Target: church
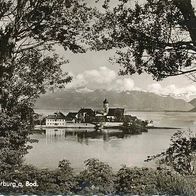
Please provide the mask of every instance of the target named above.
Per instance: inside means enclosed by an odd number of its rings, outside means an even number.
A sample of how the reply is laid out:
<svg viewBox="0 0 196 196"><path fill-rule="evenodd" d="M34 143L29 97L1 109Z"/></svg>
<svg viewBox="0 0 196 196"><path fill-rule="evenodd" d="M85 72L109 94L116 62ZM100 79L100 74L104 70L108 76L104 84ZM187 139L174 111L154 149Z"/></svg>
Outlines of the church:
<svg viewBox="0 0 196 196"><path fill-rule="evenodd" d="M103 111L96 111L95 114L96 112L95 116L97 121L101 121L114 122L119 122L123 121L124 115L124 108L111 108L109 107L109 103L107 99L106 98L103 102Z"/></svg>

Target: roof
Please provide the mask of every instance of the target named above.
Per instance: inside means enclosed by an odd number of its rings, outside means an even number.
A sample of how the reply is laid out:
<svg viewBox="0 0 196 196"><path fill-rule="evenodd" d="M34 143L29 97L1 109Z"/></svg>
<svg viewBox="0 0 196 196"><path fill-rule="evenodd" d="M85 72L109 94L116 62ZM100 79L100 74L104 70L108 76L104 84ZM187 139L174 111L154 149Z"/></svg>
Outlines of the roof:
<svg viewBox="0 0 196 196"><path fill-rule="evenodd" d="M96 110L95 113L98 114L102 114L103 116L104 112L101 110Z"/></svg>
<svg viewBox="0 0 196 196"><path fill-rule="evenodd" d="M107 116L123 116L124 114L124 108L109 108L109 110Z"/></svg>
<svg viewBox="0 0 196 196"><path fill-rule="evenodd" d="M87 113L89 115L93 115L94 113L94 111L90 108L81 108L78 113Z"/></svg>
<svg viewBox="0 0 196 196"><path fill-rule="evenodd" d="M77 112L69 112L66 117L65 117L67 121L71 121L77 117L75 116L79 113Z"/></svg>
<svg viewBox="0 0 196 196"><path fill-rule="evenodd" d="M136 116L128 115L124 115L124 120L127 121L133 121L137 119L137 117Z"/></svg>
<svg viewBox="0 0 196 196"><path fill-rule="evenodd" d="M106 98L103 102L103 104L108 104L109 103L107 99Z"/></svg>
<svg viewBox="0 0 196 196"><path fill-rule="evenodd" d="M57 112L52 115L49 115L45 118L48 119L65 119L65 115L64 114L60 112Z"/></svg>

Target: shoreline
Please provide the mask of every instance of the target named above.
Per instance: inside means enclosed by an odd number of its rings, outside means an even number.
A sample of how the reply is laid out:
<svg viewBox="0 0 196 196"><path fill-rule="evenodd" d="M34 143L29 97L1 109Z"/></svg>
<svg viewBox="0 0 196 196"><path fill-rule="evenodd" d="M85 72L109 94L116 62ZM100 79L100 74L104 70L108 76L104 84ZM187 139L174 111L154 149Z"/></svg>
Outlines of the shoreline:
<svg viewBox="0 0 196 196"><path fill-rule="evenodd" d="M173 127L163 127L151 126L147 126L147 129L181 129L183 128Z"/></svg>
<svg viewBox="0 0 196 196"><path fill-rule="evenodd" d="M79 129L82 131L82 129L95 130L97 130L95 125L94 127L92 123L92 126L68 126L64 127L50 126L40 125L36 125L36 126L32 132L42 131L48 129L56 129L56 131L63 129L74 129L72 130L76 129L76 132L78 128ZM182 128L176 127L165 127L151 126L147 126L146 129L161 129L159 130L164 129L180 129ZM120 126L113 126L109 127L105 127L101 129L103 130L114 129L119 129L120 131Z"/></svg>

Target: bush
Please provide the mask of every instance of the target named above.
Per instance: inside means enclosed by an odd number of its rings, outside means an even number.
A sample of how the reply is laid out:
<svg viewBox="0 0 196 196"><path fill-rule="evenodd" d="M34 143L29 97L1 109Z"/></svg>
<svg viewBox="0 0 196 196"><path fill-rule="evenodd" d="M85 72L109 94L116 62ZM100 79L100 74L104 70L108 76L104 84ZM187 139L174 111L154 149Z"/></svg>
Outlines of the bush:
<svg viewBox="0 0 196 196"><path fill-rule="evenodd" d="M190 180L188 176L184 177L176 173L176 174L172 172L168 171L158 171L156 177L157 185L157 189L159 193L166 195L179 195L188 196L195 195L196 191L195 184L193 181L194 178L196 181L196 178L195 177Z"/></svg>
<svg viewBox="0 0 196 196"><path fill-rule="evenodd" d="M188 179L178 174L176 174L170 171L165 169L159 170L150 169L146 168L132 168L124 167L120 169L116 175L116 179L115 183L116 193L119 194L125 194L130 193L128 194L147 195L181 195L185 196L186 195L188 196L195 195L196 191L195 185L196 179L196 177L188 178Z"/></svg>
<svg viewBox="0 0 196 196"><path fill-rule="evenodd" d="M129 168L125 166L119 170L116 175L116 179L115 184L116 192L119 194L129 193L130 194L153 194L157 192L156 187L156 174L152 169L144 168L141 169L137 168Z"/></svg>
<svg viewBox="0 0 196 196"><path fill-rule="evenodd" d="M196 139L193 135L192 132L182 131L183 130L179 130L175 133L174 133L170 140L171 140L171 143L169 147L163 152L159 154L153 156L149 156L147 160L145 161L150 161L156 159L158 160L160 164L166 165L170 167L180 174L183 175L190 175L194 173L193 160L195 156L196 148Z"/></svg>
<svg viewBox="0 0 196 196"><path fill-rule="evenodd" d="M161 169L157 170L145 168L129 168L125 166L120 169L115 175L110 166L96 159L88 159L85 163L86 168L76 176L68 161L64 160L59 163L58 169L52 171L45 169L38 169L32 166L26 165L23 166L19 169L6 174L0 173L0 182L10 182L18 184L19 182L25 185L26 181L30 181L31 183L36 182L38 186L33 187L29 186L18 187L14 186L0 186L0 193L11 194L66 194L93 195L91 194L107 195L105 194L118 195L132 194L143 195L186 195L188 196L195 195L196 191L195 185L196 181L196 176L193 175L185 177L165 169Z"/></svg>
<svg viewBox="0 0 196 196"><path fill-rule="evenodd" d="M68 161L64 160L59 163L59 168L55 170L51 171L46 169L38 169L32 166L27 166L29 165L22 166L19 170L12 172L8 173L0 178L1 181L8 182L22 183L24 186L22 187L18 187L18 188L11 186L6 187L2 186L0 186L0 192L3 193L20 193L49 194L56 193L54 194L71 193L73 189L76 185L75 177L73 173L73 169L70 167L70 163ZM27 181L31 182L32 183L37 183L38 186L26 186L25 185Z"/></svg>
<svg viewBox="0 0 196 196"><path fill-rule="evenodd" d="M147 123L148 125L147 121L144 121L137 119L131 121L130 122L126 121L123 124L121 128L125 134L142 134L140 133L145 132L149 131L147 129Z"/></svg>
<svg viewBox="0 0 196 196"><path fill-rule="evenodd" d="M101 193L105 194L112 193L114 190L114 175L110 166L96 159L89 159L85 161L85 163L86 169L79 174L78 179L78 187L79 187L78 191L83 194L86 193L93 193L93 194L97 193Z"/></svg>

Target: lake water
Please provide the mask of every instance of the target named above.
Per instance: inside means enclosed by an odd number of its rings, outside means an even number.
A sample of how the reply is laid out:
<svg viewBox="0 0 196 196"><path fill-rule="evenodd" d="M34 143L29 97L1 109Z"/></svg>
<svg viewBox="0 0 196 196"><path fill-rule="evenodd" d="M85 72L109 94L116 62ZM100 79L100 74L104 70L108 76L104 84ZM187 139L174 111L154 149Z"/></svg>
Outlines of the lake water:
<svg viewBox="0 0 196 196"><path fill-rule="evenodd" d="M76 171L80 171L84 166L84 161L90 158L96 158L109 164L114 170L118 170L123 165L134 167L135 166L142 167L140 166L154 167L156 163L148 162L144 162L148 155L153 155L161 152L169 146L171 136L176 132L176 129L152 129L147 132L140 135L124 135L119 133L114 130L108 130L104 134L96 133L89 133L90 130L85 130L76 132L76 130L60 129L56 131L52 129L48 129L46 133L38 134L34 134L32 137L39 140L39 142L33 144L33 149L31 149L26 157L26 162L34 165L40 168L48 168L53 169L57 167L60 160L65 159L69 160L72 166ZM128 111L126 112L144 120L153 120L155 126L174 127L178 127L178 128L195 130L196 126L196 113L184 112L134 112Z"/></svg>

